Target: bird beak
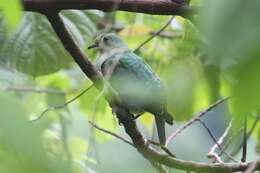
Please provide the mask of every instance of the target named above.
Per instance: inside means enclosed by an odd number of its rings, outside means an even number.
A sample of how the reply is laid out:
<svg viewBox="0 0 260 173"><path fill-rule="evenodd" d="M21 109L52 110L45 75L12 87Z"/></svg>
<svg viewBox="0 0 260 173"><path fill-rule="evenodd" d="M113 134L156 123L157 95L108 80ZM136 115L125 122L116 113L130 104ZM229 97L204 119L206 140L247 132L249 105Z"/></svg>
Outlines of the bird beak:
<svg viewBox="0 0 260 173"><path fill-rule="evenodd" d="M99 44L95 43L91 45L87 48L90 49L98 47L98 45Z"/></svg>

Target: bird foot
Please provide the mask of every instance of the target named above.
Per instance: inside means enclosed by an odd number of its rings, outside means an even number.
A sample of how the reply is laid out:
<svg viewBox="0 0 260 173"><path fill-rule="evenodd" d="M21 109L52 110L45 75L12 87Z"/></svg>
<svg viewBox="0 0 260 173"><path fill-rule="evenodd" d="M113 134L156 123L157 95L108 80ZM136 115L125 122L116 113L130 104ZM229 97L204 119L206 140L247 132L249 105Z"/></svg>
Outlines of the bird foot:
<svg viewBox="0 0 260 173"><path fill-rule="evenodd" d="M144 113L139 113L141 114L138 114L134 116L133 115L133 120L135 120L142 116L143 114Z"/></svg>
<svg viewBox="0 0 260 173"><path fill-rule="evenodd" d="M169 149L165 147L165 145L159 143L151 140L147 140L147 144L146 142L147 146L149 146L151 144L155 145L159 147L166 153L170 156L175 158L176 157Z"/></svg>

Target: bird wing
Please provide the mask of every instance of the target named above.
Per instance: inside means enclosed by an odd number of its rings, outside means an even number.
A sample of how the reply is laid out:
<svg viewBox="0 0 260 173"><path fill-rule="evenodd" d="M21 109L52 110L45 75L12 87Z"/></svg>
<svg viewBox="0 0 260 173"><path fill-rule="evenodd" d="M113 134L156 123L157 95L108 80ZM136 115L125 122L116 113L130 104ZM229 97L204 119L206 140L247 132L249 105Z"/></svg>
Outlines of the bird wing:
<svg viewBox="0 0 260 173"><path fill-rule="evenodd" d="M129 107L134 107L142 109L150 112L154 112L159 113L163 110L163 106L165 105L165 96L164 92L163 85L160 79L154 72L151 67L138 56L130 51L126 51L126 52L115 54L106 60L102 65L102 72L109 81L111 85L119 94ZM114 66L115 68L111 67Z"/></svg>
<svg viewBox="0 0 260 173"><path fill-rule="evenodd" d="M135 54L129 51L130 52L126 52L120 57L119 62L118 61L120 67L123 68L133 75L138 79L141 81L145 82L144 83L147 87L151 86L155 87L162 88L162 83L158 76L155 74L150 66L138 56Z"/></svg>
<svg viewBox="0 0 260 173"><path fill-rule="evenodd" d="M138 88L138 84L142 83L141 84L140 91L137 91L137 94L140 93L141 97L145 95L147 99L145 100L146 104L151 105L155 108L152 108L150 105L149 109L155 109L156 109L155 112L159 112L157 111L164 109L165 103L165 98L164 88L162 83L160 79L157 75L147 63L138 56L132 52L129 51L129 52L122 54L117 65L124 69L124 71L127 71L128 75L138 80L134 86L132 85L133 89L134 87ZM131 90L131 88L127 90ZM151 111L153 110L148 110Z"/></svg>

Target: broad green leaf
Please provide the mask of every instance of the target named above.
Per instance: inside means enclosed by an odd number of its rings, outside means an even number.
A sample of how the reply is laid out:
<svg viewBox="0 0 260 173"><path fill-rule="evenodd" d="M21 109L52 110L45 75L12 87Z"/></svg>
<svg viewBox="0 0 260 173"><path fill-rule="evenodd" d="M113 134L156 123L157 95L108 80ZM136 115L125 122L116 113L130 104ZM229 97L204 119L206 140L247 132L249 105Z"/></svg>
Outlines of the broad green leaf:
<svg viewBox="0 0 260 173"><path fill-rule="evenodd" d="M0 97L0 119L1 117L0 126L0 158L1 162L0 167L0 172L17 172L21 173L34 172L42 173L49 172L47 173L62 172L68 172L63 169L63 161L59 158L55 156L51 159L47 156L45 149L42 144L41 135L42 132L40 131L32 124L28 120L25 113L20 104L19 101L10 95L3 94L1 90Z"/></svg>
<svg viewBox="0 0 260 173"><path fill-rule="evenodd" d="M260 40L259 30L260 31L259 11L260 7L260 1L256 0L251 0L249 4L242 0L228 0L230 1L220 0L216 1L212 0L204 1L204 7L202 11L202 27L205 34L207 35L209 44L213 55L207 58L207 62L216 65L218 65L222 68L227 68L234 65L241 63L248 58L248 53L257 48Z"/></svg>
<svg viewBox="0 0 260 173"><path fill-rule="evenodd" d="M18 30L14 34L11 38L6 40L0 53L1 53L0 57L5 60L7 64L19 71L35 76L43 75L47 74L52 73L70 65L72 61L72 59L68 53L65 50L63 46L52 29L49 23L45 17L39 14L28 12L24 14L22 22ZM83 48L89 43L95 31L95 26L94 24L83 11L70 10L62 13L62 16L65 23L78 45Z"/></svg>
<svg viewBox="0 0 260 173"><path fill-rule="evenodd" d="M0 88L4 89L10 87L15 86L17 85L26 83L28 81L26 76L25 75L15 71L15 70L12 69L7 67L6 66L4 63L0 62Z"/></svg>
<svg viewBox="0 0 260 173"><path fill-rule="evenodd" d="M231 94L235 97L234 98L231 103L232 111L240 123L243 119L242 117L250 114L260 107L260 96L259 92L260 84L260 62L259 58L260 54L259 48L260 36L260 22L259 17L260 1L256 0L253 0L249 3L242 0L228 0L230 1L220 0L216 1L212 0L204 1L204 8L202 12L202 28L207 37L211 55L205 58L206 63L211 64L220 68L225 76L229 76L228 80L230 81Z"/></svg>

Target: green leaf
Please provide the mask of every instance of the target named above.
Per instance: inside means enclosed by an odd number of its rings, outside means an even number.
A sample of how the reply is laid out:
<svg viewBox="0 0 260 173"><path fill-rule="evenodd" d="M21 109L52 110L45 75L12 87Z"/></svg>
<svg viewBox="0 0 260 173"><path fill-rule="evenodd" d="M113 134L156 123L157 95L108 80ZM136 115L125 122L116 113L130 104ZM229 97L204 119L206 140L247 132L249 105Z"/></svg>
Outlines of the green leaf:
<svg viewBox="0 0 260 173"><path fill-rule="evenodd" d="M260 37L259 33L260 31L260 24L259 15L260 5L260 1L256 0L252 0L249 4L242 0L228 0L230 1L220 0L217 1L211 0L204 1L205 7L202 12L202 27L208 38L208 42L210 46L213 56L207 58L207 62L215 65L219 65L223 69L240 63L247 59L247 55L253 50L258 48Z"/></svg>
<svg viewBox="0 0 260 173"><path fill-rule="evenodd" d="M63 170L64 163L61 158L54 156L53 159L48 158L45 149L42 144L41 136L42 132L38 130L36 126L32 124L26 119L26 115L19 102L19 101L10 95L3 94L1 90L0 95L0 154L0 158L1 162L0 167L0 172L16 172L23 173L32 172L43 173L47 172L52 173L67 172L69 171Z"/></svg>
<svg viewBox="0 0 260 173"><path fill-rule="evenodd" d="M5 88L7 87L16 85L16 84L28 82L26 76L22 74L15 71L14 70L7 67L6 66L6 65L1 62L0 63L0 88L4 89Z"/></svg>
<svg viewBox="0 0 260 173"><path fill-rule="evenodd" d="M39 14L29 12L24 14L23 18L22 23L19 28L10 39L6 40L1 51L0 57L6 61L11 67L16 69L19 71L35 76L43 75L55 72L61 69L70 65L72 61L71 57L65 50L63 46L52 29L49 23L45 17ZM84 48L86 43L88 44L93 35L95 30L95 26L94 24L83 11L70 10L63 12L62 16L66 25L71 33L73 37L80 47Z"/></svg>
<svg viewBox="0 0 260 173"><path fill-rule="evenodd" d="M205 58L206 63L214 65L221 69L224 76L229 76L225 80L229 80L231 91L229 94L234 96L231 102L231 110L236 117L239 123L242 123L243 117L248 115L259 108L260 98L259 90L260 86L260 62L259 58L260 54L259 48L260 36L260 22L259 17L260 1L256 0L253 0L248 3L242 0L228 0L230 1L220 0L216 1L212 0L208 0L204 2L206 6L202 12L202 27L207 36L211 54L212 55Z"/></svg>

